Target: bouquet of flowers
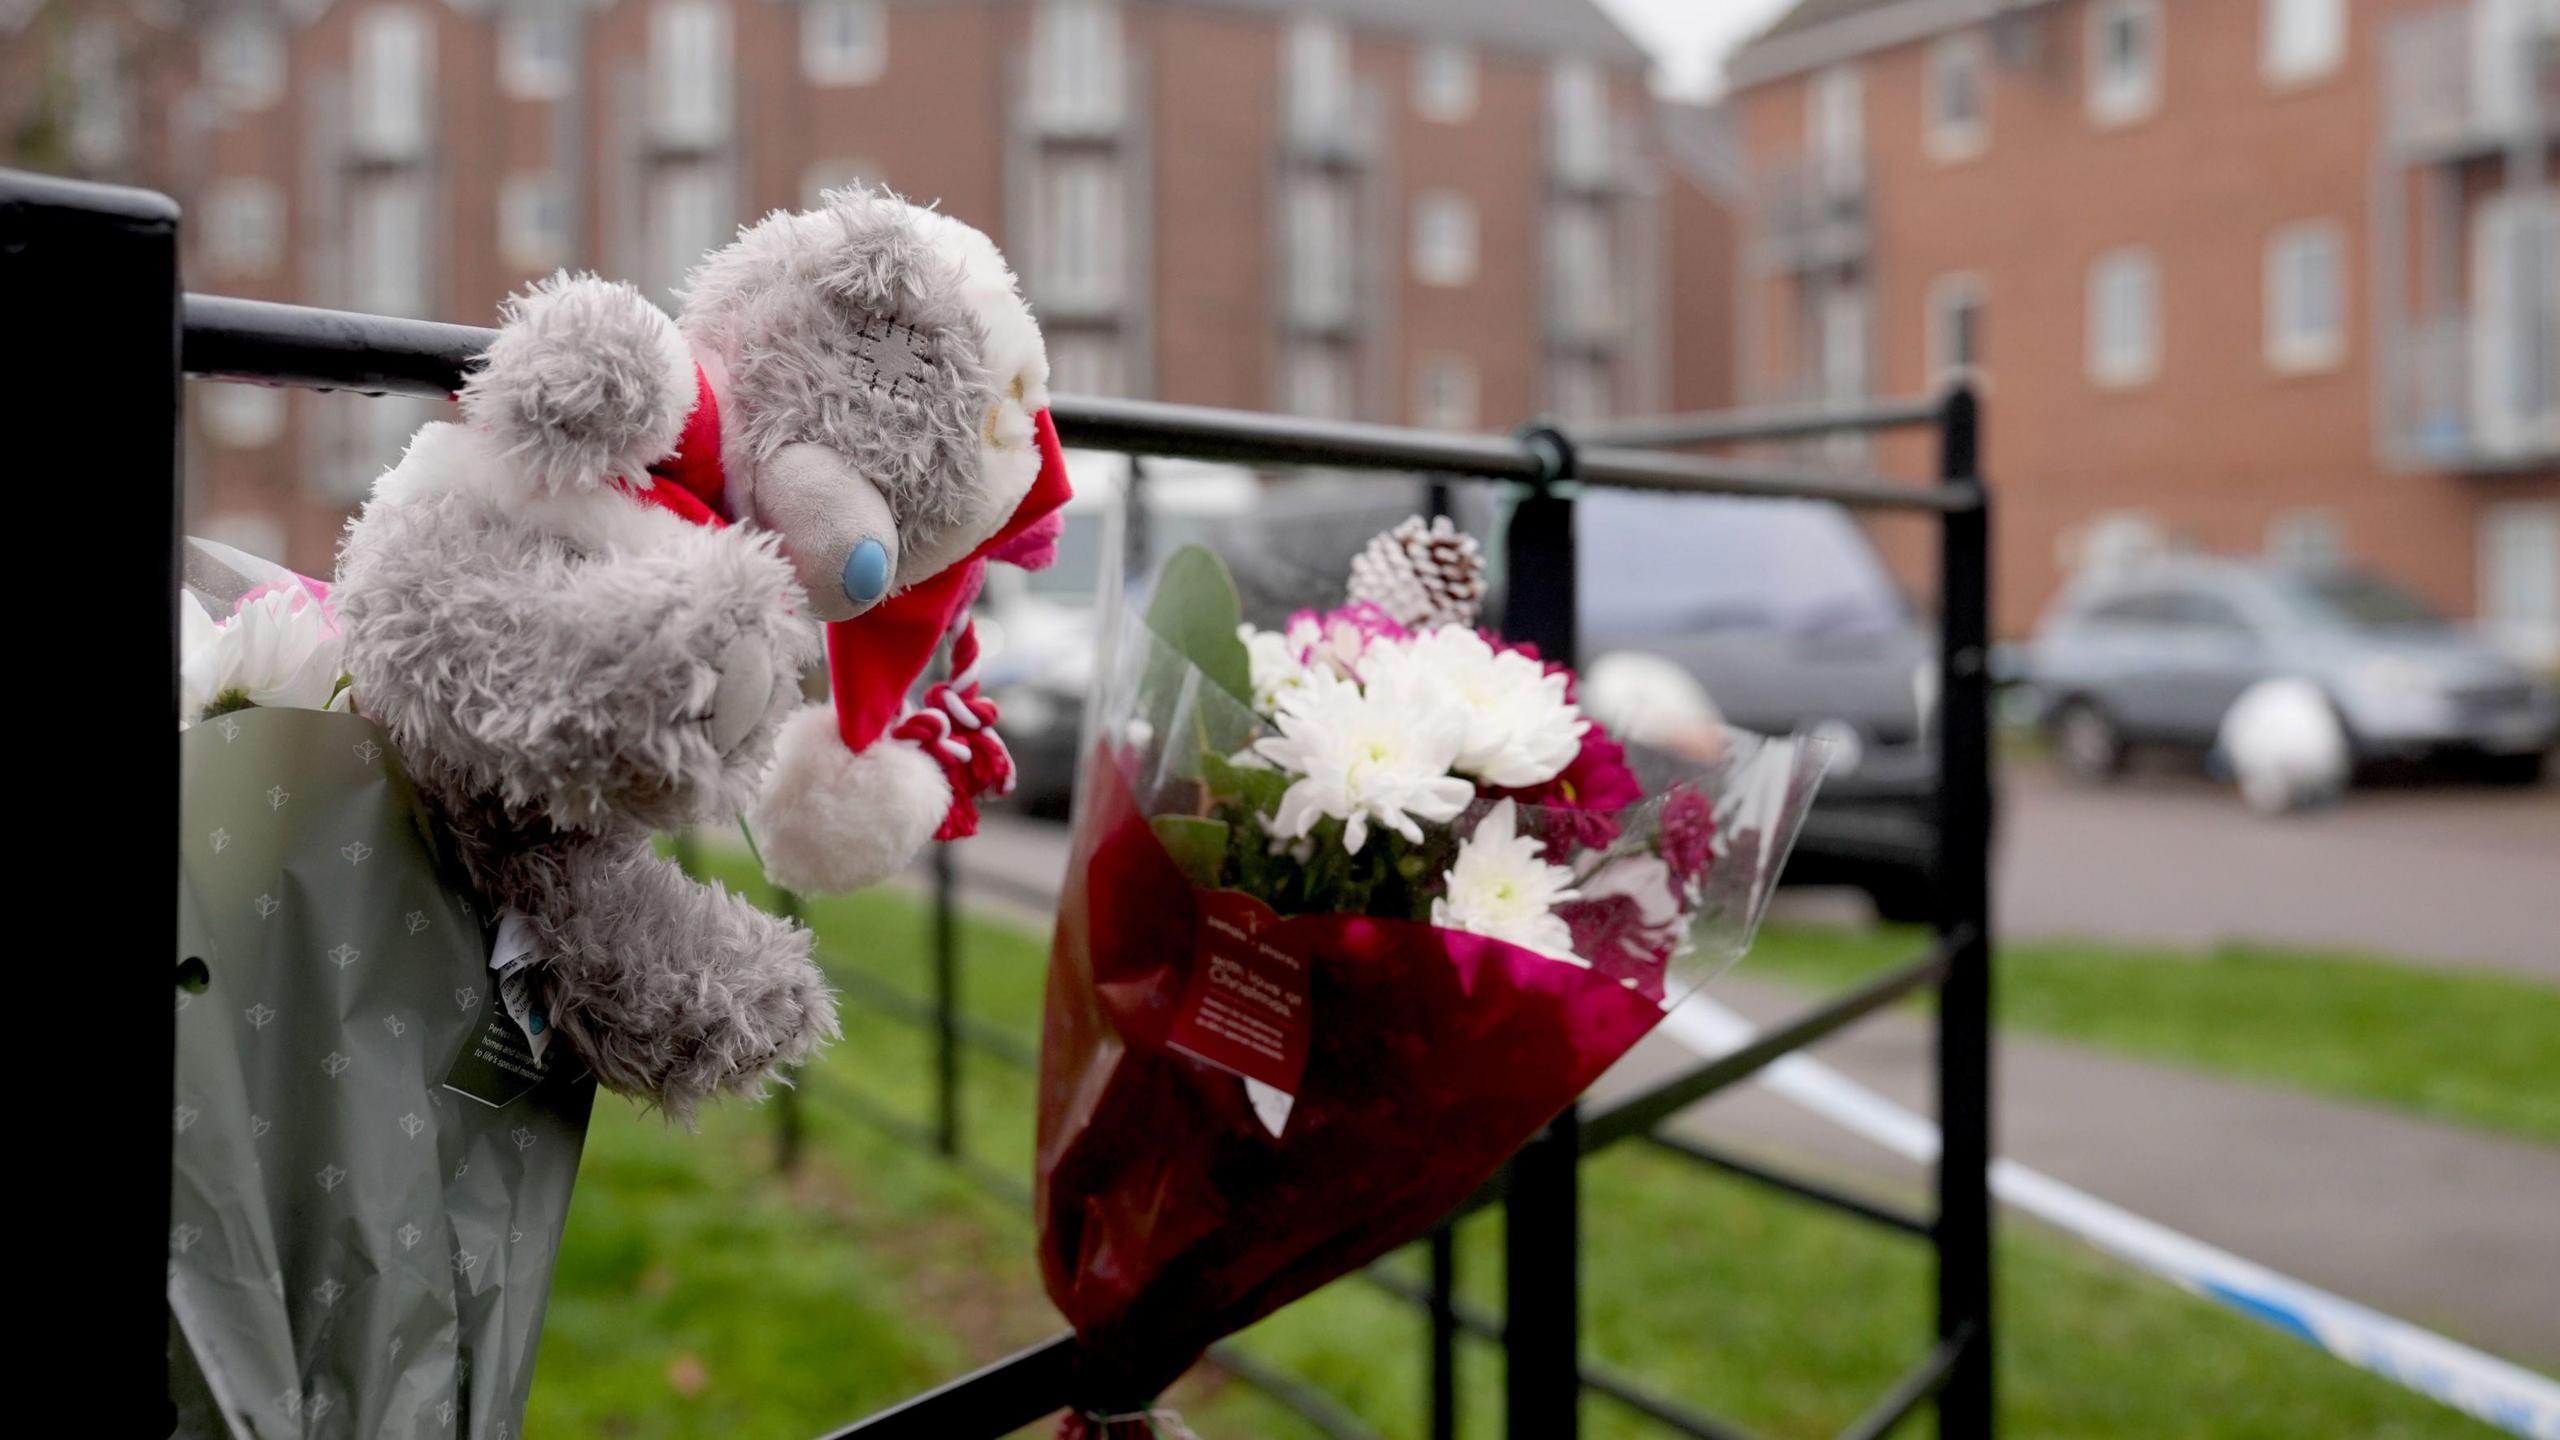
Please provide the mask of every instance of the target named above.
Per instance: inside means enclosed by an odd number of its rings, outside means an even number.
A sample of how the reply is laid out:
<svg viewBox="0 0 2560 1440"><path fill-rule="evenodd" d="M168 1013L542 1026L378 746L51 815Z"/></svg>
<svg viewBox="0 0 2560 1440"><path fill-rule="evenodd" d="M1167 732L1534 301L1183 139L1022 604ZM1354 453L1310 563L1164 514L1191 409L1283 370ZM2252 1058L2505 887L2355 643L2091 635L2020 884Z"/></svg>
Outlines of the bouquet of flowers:
<svg viewBox="0 0 2560 1440"><path fill-rule="evenodd" d="M471 891L382 728L352 712L327 586L226 547L189 540L181 594L180 875L168 1281L172 1393L179 1436L513 1436L519 1427L539 1324L592 1103L593 1079L514 1010L491 962L493 917Z"/></svg>
<svg viewBox="0 0 2560 1440"><path fill-rule="evenodd" d="M1144 625L1126 626L1101 668L1046 1001L1039 1118L1037 1207L1046 1287L1080 1333L1097 1399L1151 1397L1211 1342L1429 1229L1652 1027L1688 984L1745 947L1823 767L1820 743L1731 735L1712 769L1673 775L1662 757L1633 754L1579 706L1574 673L1477 626L1485 579L1471 538L1415 519L1376 539L1352 562L1346 603L1266 631L1243 623L1235 585L1214 553L1194 547L1168 560ZM1069 1418L1069 1434L1109 1434L1108 1411Z"/></svg>

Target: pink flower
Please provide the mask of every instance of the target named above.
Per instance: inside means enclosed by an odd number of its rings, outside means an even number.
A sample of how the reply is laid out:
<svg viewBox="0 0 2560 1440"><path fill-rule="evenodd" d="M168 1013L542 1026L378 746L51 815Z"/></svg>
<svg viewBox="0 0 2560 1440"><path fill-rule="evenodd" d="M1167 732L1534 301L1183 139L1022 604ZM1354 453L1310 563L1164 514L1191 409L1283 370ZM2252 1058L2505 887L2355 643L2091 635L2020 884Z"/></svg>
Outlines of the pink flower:
<svg viewBox="0 0 2560 1440"><path fill-rule="evenodd" d="M1361 658L1374 644L1400 642L1409 638L1411 633L1374 603L1362 601L1327 612L1300 610L1290 616L1283 634L1301 666L1324 661L1339 673L1356 679Z"/></svg>
<svg viewBox="0 0 2560 1440"><path fill-rule="evenodd" d="M1677 878L1685 884L1701 878L1712 863L1716 826L1712 803L1691 786L1676 786L1666 794L1659 822L1658 850Z"/></svg>

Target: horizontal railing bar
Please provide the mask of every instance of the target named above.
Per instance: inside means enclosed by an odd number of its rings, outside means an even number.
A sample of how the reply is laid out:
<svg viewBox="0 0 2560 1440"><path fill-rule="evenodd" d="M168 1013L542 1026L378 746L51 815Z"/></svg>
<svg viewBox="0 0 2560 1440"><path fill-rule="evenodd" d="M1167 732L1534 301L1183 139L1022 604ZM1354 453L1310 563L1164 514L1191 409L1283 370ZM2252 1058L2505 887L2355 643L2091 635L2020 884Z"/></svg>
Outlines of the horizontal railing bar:
<svg viewBox="0 0 2560 1440"><path fill-rule="evenodd" d="M1754 1074L1762 1068L1944 977L1961 935L1946 937L1920 958L1832 998L1761 1034L1752 1042L1626 1100L1586 1116L1581 1127L1582 1151L1586 1154L1649 1131L1701 1099Z"/></svg>
<svg viewBox="0 0 2560 1440"><path fill-rule="evenodd" d="M1081 1354L1071 1332L1053 1338L826 1435L823 1440L947 1440L955 1436L1002 1436L1035 1422L1069 1404Z"/></svg>
<svg viewBox="0 0 2560 1440"><path fill-rule="evenodd" d="M1697 1141L1656 1130L1647 1133L1647 1141L1684 1159L1874 1223L1925 1239L1935 1232L1930 1218L1916 1211L1869 1199L1830 1185L1763 1165Z"/></svg>
<svg viewBox="0 0 2560 1440"><path fill-rule="evenodd" d="M889 1018L920 1029L940 1025L932 1004L892 983L847 964L825 969L826 976L891 1014ZM964 1043L1002 1062L1023 1069L1035 1069L1039 1060L1034 1046L973 1016L955 1016L955 1030Z"/></svg>
<svg viewBox="0 0 2560 1440"><path fill-rule="evenodd" d="M488 328L193 293L183 296L182 364L189 374L202 378L448 399L498 332Z"/></svg>
<svg viewBox="0 0 2560 1440"><path fill-rule="evenodd" d="M1532 481L1543 475L1541 458L1519 439L1167 403L1062 395L1051 404L1061 439L1067 446L1242 463L1402 471L1494 480ZM198 378L449 398L496 333L493 329L192 293L184 297L183 367ZM1965 510L1980 502L1973 488L1833 477L1786 467L1655 453L1639 449L1580 448L1574 478L1589 485L1677 492L1826 500L1859 507L1938 511Z"/></svg>
<svg viewBox="0 0 2560 1440"><path fill-rule="evenodd" d="M1391 1297L1427 1311L1433 1303L1427 1286L1397 1274L1382 1263L1358 1271L1361 1278ZM1504 1338L1504 1322L1499 1314L1452 1295L1449 1304L1452 1317L1460 1331L1497 1344Z"/></svg>
<svg viewBox="0 0 2560 1440"><path fill-rule="evenodd" d="M1207 1359L1239 1380L1259 1390L1331 1440L1382 1440L1381 1433L1371 1428L1327 1392L1305 1380L1258 1359L1233 1344L1220 1344L1207 1351Z"/></svg>
<svg viewBox="0 0 2560 1440"><path fill-rule="evenodd" d="M1696 1440L1752 1440L1747 1432L1643 1387L1628 1377L1591 1365L1580 1366L1579 1379L1583 1387L1664 1426Z"/></svg>
<svg viewBox="0 0 2560 1440"><path fill-rule="evenodd" d="M1028 880L993 869L979 870L963 866L957 868L955 877L958 889L963 892L981 892L1028 909L1054 911L1060 897L1059 881L1040 882Z"/></svg>
<svg viewBox="0 0 2560 1440"><path fill-rule="evenodd" d="M1618 446L1647 447L1792 439L1831 434L1913 428L1935 424L1942 418L1944 401L1939 397L1919 396L1836 405L1815 404L1759 407L1734 410L1674 413L1598 421L1576 427L1576 434L1588 443Z"/></svg>
<svg viewBox="0 0 2560 1440"><path fill-rule="evenodd" d="M1909 1371L1866 1413L1840 1434L1840 1440L1881 1440L1945 1384L1949 1375L1976 1333L1969 1328L1938 1344Z"/></svg>

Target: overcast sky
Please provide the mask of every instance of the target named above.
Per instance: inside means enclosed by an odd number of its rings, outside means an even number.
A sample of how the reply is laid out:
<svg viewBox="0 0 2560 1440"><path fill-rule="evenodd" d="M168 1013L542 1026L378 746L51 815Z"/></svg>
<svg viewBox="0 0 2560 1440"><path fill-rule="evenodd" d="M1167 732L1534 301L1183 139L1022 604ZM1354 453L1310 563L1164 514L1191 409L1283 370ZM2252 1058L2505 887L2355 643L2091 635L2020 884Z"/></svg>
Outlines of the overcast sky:
<svg viewBox="0 0 2560 1440"><path fill-rule="evenodd" d="M1729 51L1788 7L1792 0L1599 0L1600 4L1652 51L1657 63L1657 83L1667 93L1684 98L1703 98L1719 90L1722 59Z"/></svg>

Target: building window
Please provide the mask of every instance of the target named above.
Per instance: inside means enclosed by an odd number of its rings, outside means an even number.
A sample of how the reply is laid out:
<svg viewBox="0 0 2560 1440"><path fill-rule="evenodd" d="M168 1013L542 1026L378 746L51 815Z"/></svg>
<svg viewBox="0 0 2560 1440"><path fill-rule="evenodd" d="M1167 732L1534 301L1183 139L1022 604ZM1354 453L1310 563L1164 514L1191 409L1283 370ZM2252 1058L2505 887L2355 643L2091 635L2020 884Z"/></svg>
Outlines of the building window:
<svg viewBox="0 0 2560 1440"><path fill-rule="evenodd" d="M261 177L223 177L211 185L204 208L204 253L206 262L217 273L229 276L262 276L274 271L282 259L284 233L283 198L279 187Z"/></svg>
<svg viewBox="0 0 2560 1440"><path fill-rule="evenodd" d="M354 188L350 204L351 231L350 264L352 309L396 316L425 317L430 311L428 220L425 185L414 172L370 175Z"/></svg>
<svg viewBox="0 0 2560 1440"><path fill-rule="evenodd" d="M256 385L206 382L192 391L198 403L208 437L223 447L233 449L260 449L273 445L284 436L288 404L282 389Z"/></svg>
<svg viewBox="0 0 2560 1440"><path fill-rule="evenodd" d="M1557 206L1550 220L1550 292L1556 332L1566 338L1580 340L1608 337L1616 328L1614 277L1611 262L1611 234L1606 211L1601 205L1567 203Z"/></svg>
<svg viewBox="0 0 2560 1440"><path fill-rule="evenodd" d="M506 10L500 29L499 73L502 87L513 98L528 100L552 100L566 96L571 86L575 65L576 24L567 4L536 0Z"/></svg>
<svg viewBox="0 0 2560 1440"><path fill-rule="evenodd" d="M1128 392L1123 371L1121 346L1117 337L1108 333L1069 332L1052 335L1048 343L1052 393L1115 396Z"/></svg>
<svg viewBox="0 0 2560 1440"><path fill-rule="evenodd" d="M1302 328L1335 328L1349 325L1354 308L1353 211L1350 188L1341 180L1329 175L1304 175L1291 182L1288 206L1289 295L1291 319Z"/></svg>
<svg viewBox="0 0 2560 1440"><path fill-rule="evenodd" d="M1573 183L1598 183L1607 179L1611 170L1613 141L1606 76L1597 64L1587 60L1572 59L1558 62L1550 73L1549 95L1552 150L1557 177Z"/></svg>
<svg viewBox="0 0 2560 1440"><path fill-rule="evenodd" d="M1042 120L1049 125L1074 130L1104 130L1119 123L1123 104L1123 46L1120 11L1114 0L1045 0L1034 12L1035 93Z"/></svg>
<svg viewBox="0 0 2560 1440"><path fill-rule="evenodd" d="M1477 219L1474 204L1467 196L1451 191L1426 191L1417 198L1413 221L1411 264L1415 278L1426 285L1455 287L1472 283L1477 273Z"/></svg>
<svg viewBox="0 0 2560 1440"><path fill-rule="evenodd" d="M856 86L874 82L886 71L887 21L881 0L803 0L801 57L804 74L811 83L823 86Z"/></svg>
<svg viewBox="0 0 2560 1440"><path fill-rule="evenodd" d="M1551 406L1559 420L1585 422L1607 418L1613 411L1611 372L1606 362L1590 356L1572 355L1559 357L1552 362L1549 380Z"/></svg>
<svg viewBox="0 0 2560 1440"><path fill-rule="evenodd" d="M2479 612L2497 638L2530 663L2546 667L2560 665L2560 501L2515 501L2487 507L2481 519L2478 591Z"/></svg>
<svg viewBox="0 0 2560 1440"><path fill-rule="evenodd" d="M728 132L729 29L727 12L714 0L661 0L652 14L650 69L656 112L656 137L662 145L680 149L710 148L726 139Z"/></svg>
<svg viewBox="0 0 2560 1440"><path fill-rule="evenodd" d="M433 34L428 13L415 5L368 8L357 17L353 39L352 82L354 144L361 153L370 159L403 161L423 156L430 131L429 105L432 94Z"/></svg>
<svg viewBox="0 0 2560 1440"><path fill-rule="evenodd" d="M571 247L569 203L565 185L555 173L523 170L507 176L500 194L500 247L507 262L519 270L548 271L566 263Z"/></svg>
<svg viewBox="0 0 2560 1440"><path fill-rule="evenodd" d="M2276 231L2267 242L2264 264L2265 352L2268 364L2281 371L2295 372L2333 368L2342 360L2345 350L2344 292L2345 288L2344 233L2334 222L2316 221L2286 226Z"/></svg>
<svg viewBox="0 0 2560 1440"><path fill-rule="evenodd" d="M1415 110L1422 118L1439 123L1460 123L1472 117L1477 104L1478 82L1476 59L1472 51L1463 46L1449 43L1428 43L1416 50L1413 81Z"/></svg>
<svg viewBox="0 0 2560 1440"><path fill-rule="evenodd" d="M2158 275L2156 260L2145 250L2128 248L2103 254L2090 269L2087 290L2087 367L2090 378L2102 386L2117 387L2141 384L2156 375L2160 353Z"/></svg>
<svg viewBox="0 0 2560 1440"><path fill-rule="evenodd" d="M695 265L708 253L733 238L734 212L727 173L715 164L695 162L663 166L653 178L650 210L654 232L655 298L671 299Z"/></svg>
<svg viewBox="0 0 2560 1440"><path fill-rule="evenodd" d="M2479 446L2491 454L2513 456L2560 449L2560 197L2528 191L2508 191L2482 204L2473 235L2471 389Z"/></svg>
<svg viewBox="0 0 2560 1440"><path fill-rule="evenodd" d="M1863 184L1863 82L1859 71L1851 65L1836 65L1816 74L1806 90L1808 148L1817 176L1827 194L1842 194Z"/></svg>
<svg viewBox="0 0 2560 1440"><path fill-rule="evenodd" d="M2265 550L2269 559L2286 566L2304 569L2327 569L2342 565L2348 557L2343 526L2337 512L2324 507L2281 511L2267 523Z"/></svg>
<svg viewBox="0 0 2560 1440"><path fill-rule="evenodd" d="M2157 105L2160 96L2163 43L2161 8L2157 0L2100 0L2088 10L2087 103L2090 116L2101 124L2122 124L2148 115Z"/></svg>
<svg viewBox="0 0 2560 1440"><path fill-rule="evenodd" d="M1478 426L1478 384L1476 368L1466 356L1453 354L1439 354L1423 357L1418 367L1414 386L1413 423L1424 428L1452 431L1472 431Z"/></svg>
<svg viewBox="0 0 2560 1440"><path fill-rule="evenodd" d="M1348 38L1339 22L1323 16L1302 15L1291 22L1285 55L1287 96L1291 133L1303 143L1326 143L1348 135L1351 88Z"/></svg>
<svg viewBox="0 0 2560 1440"><path fill-rule="evenodd" d="M1291 347L1286 368L1286 409L1291 413L1312 418L1333 419L1351 418L1352 406L1352 368L1349 355L1341 346L1323 342L1301 342Z"/></svg>
<svg viewBox="0 0 2560 1440"><path fill-rule="evenodd" d="M1927 372L1933 385L1941 385L1978 378L1983 362L1983 332L1986 297L1982 277L1971 273L1942 275L1931 282L1927 294Z"/></svg>
<svg viewBox="0 0 2560 1440"><path fill-rule="evenodd" d="M103 14L91 14L78 21L66 44L65 63L69 101L68 144L76 164L90 173L105 173L120 169L127 157L133 128L122 41L114 20Z"/></svg>
<svg viewBox="0 0 2560 1440"><path fill-rule="evenodd" d="M1988 101L1989 71L1986 39L1981 31L1964 31L1944 36L1930 48L1925 97L1924 136L1929 155L1940 160L1962 159L1982 152L1989 139Z"/></svg>
<svg viewBox="0 0 2560 1440"><path fill-rule="evenodd" d="M859 158L830 158L813 162L804 173L802 181L802 207L810 209L820 208L829 193L859 186L877 185L883 182L883 172L875 161Z"/></svg>
<svg viewBox="0 0 2560 1440"><path fill-rule="evenodd" d="M218 21L204 41L203 61L205 82L216 102L228 110L247 112L261 110L276 101L283 93L286 63L282 30L270 17L237 12Z"/></svg>
<svg viewBox="0 0 2560 1440"><path fill-rule="evenodd" d="M2262 71L2271 83L2290 84L2318 78L2334 72L2342 61L2346 43L2345 0L2262 0Z"/></svg>
<svg viewBox="0 0 2560 1440"><path fill-rule="evenodd" d="M1040 175L1041 199L1034 271L1036 298L1044 305L1087 311L1115 306L1120 299L1119 266L1122 253L1123 205L1118 163L1106 156L1082 155L1051 161Z"/></svg>

